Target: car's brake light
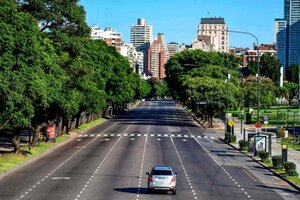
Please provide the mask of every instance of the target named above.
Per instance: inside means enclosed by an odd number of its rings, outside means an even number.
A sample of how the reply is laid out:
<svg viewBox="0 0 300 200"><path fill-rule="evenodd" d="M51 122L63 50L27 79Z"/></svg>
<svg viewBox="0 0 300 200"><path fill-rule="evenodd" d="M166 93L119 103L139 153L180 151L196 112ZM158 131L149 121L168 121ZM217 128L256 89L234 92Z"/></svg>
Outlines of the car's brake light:
<svg viewBox="0 0 300 200"><path fill-rule="evenodd" d="M152 176L149 176L148 179L149 182L153 182Z"/></svg>
<svg viewBox="0 0 300 200"><path fill-rule="evenodd" d="M171 182L171 183L176 182L176 178L177 177L173 176Z"/></svg>

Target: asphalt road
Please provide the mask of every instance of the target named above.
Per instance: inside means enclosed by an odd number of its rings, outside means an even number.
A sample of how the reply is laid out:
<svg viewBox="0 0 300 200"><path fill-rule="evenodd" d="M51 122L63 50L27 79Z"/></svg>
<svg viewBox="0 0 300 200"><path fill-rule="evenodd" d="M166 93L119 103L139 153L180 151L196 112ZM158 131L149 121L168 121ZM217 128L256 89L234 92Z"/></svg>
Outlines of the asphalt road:
<svg viewBox="0 0 300 200"><path fill-rule="evenodd" d="M182 199L186 200L201 199L215 200L219 199L274 200L284 199L293 200L300 199L300 194L283 181L274 176L270 172L251 160L251 159L218 140L217 136L198 126L190 119L183 109L171 101L152 101L142 102L138 107L102 124L91 129L86 133L81 135L49 154L0 178L0 199L7 200L118 200ZM146 172L156 165L169 165L178 173L177 182L177 195L162 193L149 194L147 190L147 177Z"/></svg>

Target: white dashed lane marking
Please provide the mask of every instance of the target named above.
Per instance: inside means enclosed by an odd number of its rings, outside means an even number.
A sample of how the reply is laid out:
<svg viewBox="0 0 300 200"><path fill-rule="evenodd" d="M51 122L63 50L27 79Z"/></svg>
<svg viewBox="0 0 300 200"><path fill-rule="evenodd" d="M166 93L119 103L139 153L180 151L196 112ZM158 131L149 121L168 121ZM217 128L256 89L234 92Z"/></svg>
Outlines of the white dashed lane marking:
<svg viewBox="0 0 300 200"><path fill-rule="evenodd" d="M179 134L169 134L151 133L152 134L146 133L122 133L124 134L118 133L107 133L109 134L97 135L93 134L89 134L79 135L78 138L80 138L76 141L82 141L81 137L82 138L91 137L122 137L120 136L125 137L147 137L145 136L154 137L165 137L182 138L199 138L203 139L216 140L216 138L212 136L204 136L188 134L183 134L185 135Z"/></svg>
<svg viewBox="0 0 300 200"><path fill-rule="evenodd" d="M95 137L95 138L85 145L81 147L79 147L79 150L78 150L72 155L57 167L43 178L39 179L41 180L39 181L30 188L18 198L16 199L18 200L22 199L40 185L40 184L45 182L45 180L46 180L62 167L73 158L77 155L84 149L89 145L95 141L96 141L97 137ZM101 135L112 127L119 123L115 123L113 124L105 130L104 130L102 134L99 135ZM84 134L86 135L82 135L82 137L86 137L90 134Z"/></svg>

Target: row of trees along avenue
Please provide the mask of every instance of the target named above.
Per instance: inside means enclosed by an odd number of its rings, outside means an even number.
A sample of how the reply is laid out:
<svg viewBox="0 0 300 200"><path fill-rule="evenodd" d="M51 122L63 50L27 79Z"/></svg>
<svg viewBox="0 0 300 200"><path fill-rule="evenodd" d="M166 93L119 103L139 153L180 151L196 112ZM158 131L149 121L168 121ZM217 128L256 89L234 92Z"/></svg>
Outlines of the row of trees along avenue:
<svg viewBox="0 0 300 200"><path fill-rule="evenodd" d="M177 54L170 59L166 66L166 81L172 92L172 96L183 104L188 107L209 127L213 126L213 117L224 119L225 117L227 102L227 90L228 92L229 108L237 109L241 105L246 108L257 106L257 79L256 75L257 71L257 64L251 61L247 67L240 67L242 59L233 55L216 52L205 52L201 50L187 50ZM277 59L272 55L268 53L262 56L260 63L260 94L261 92L260 104L261 108L268 108L273 105L276 105L276 97L283 97L290 100L297 94L297 84L287 79L284 84L284 87L279 87L280 65ZM294 77L297 72L291 73L288 69L286 77ZM227 66L230 79L228 84L226 83L227 75ZM200 102L206 102L202 105Z"/></svg>
<svg viewBox="0 0 300 200"><path fill-rule="evenodd" d="M0 136L10 137L15 147L15 152L20 153L18 138L19 129L30 126L35 133L32 145L36 144L42 129L49 124L56 124L58 136L74 127L78 127L81 124L83 113L85 117L84 121L89 121L101 116L109 109L114 111L125 108L126 104L140 98L146 97L152 92L151 81L143 81L133 70L128 61L117 52L114 47L110 47L101 41L96 41L89 38L90 30L85 21L85 12L78 0L59 1L53 0L0 0Z"/></svg>

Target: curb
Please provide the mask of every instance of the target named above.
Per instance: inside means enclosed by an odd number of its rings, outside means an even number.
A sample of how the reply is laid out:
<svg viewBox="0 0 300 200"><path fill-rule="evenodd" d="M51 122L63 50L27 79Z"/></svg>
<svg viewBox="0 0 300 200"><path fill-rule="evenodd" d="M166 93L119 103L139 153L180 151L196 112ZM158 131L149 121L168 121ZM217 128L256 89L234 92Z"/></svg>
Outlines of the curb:
<svg viewBox="0 0 300 200"><path fill-rule="evenodd" d="M266 166L254 157L242 151L233 145L229 143L225 142L226 141L222 138L219 138L219 140L220 140L226 144L237 150L243 154L247 156L252 159L252 160L256 162L266 169L273 173L276 176L281 179L285 181L291 186L297 190L300 191L300 187L289 180L282 175L278 173L272 169Z"/></svg>

